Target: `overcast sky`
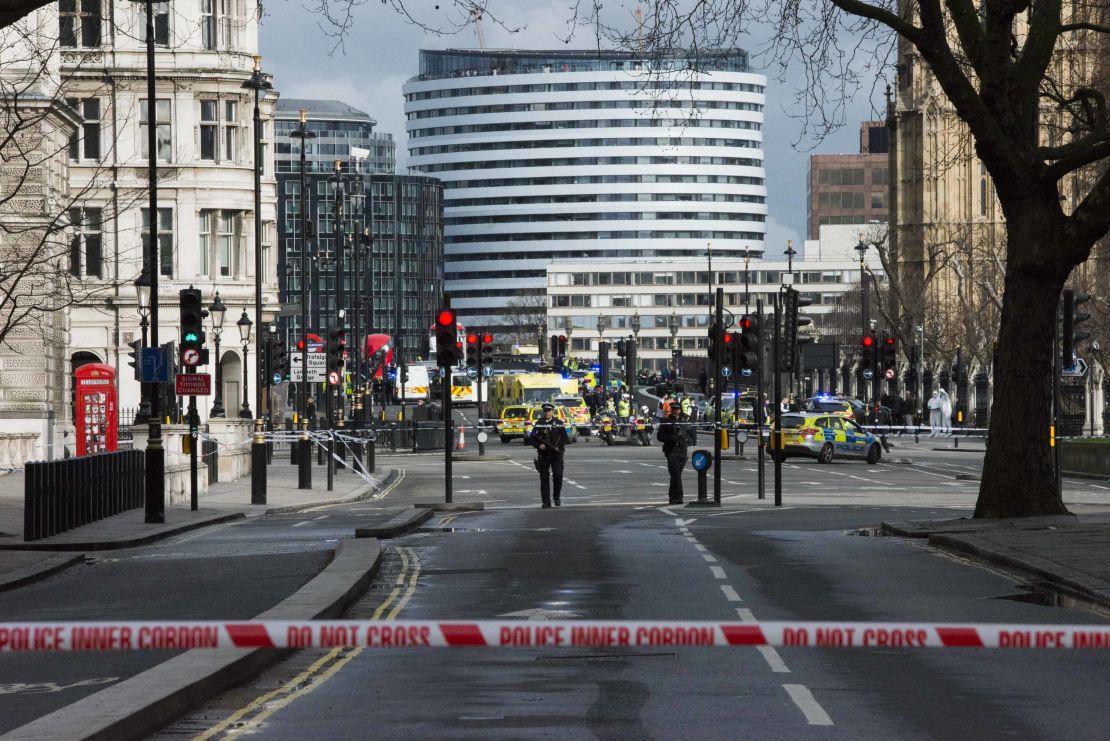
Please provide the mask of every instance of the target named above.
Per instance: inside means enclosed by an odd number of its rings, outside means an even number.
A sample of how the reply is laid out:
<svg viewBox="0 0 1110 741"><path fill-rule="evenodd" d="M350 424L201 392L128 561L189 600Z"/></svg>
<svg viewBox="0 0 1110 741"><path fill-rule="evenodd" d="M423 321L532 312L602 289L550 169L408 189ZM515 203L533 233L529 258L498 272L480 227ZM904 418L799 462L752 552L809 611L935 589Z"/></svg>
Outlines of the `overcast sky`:
<svg viewBox="0 0 1110 741"><path fill-rule="evenodd" d="M298 2L284 0L267 4L260 35L264 69L273 74L275 87L283 97L338 99L368 113L378 121L378 130L392 133L397 141L399 165L403 166L407 152L401 85L418 71L419 48L478 48L477 36L472 28L450 37L433 36L405 21L382 2L368 2L355 8L355 30L343 49L330 53L335 42L324 33L311 13ZM763 135L768 192L767 257L779 258L789 238L799 250L806 231L806 179L808 156L812 153L850 153L858 151L858 123L874 116L871 102L863 94L849 103L848 125L823 142L802 141L796 144L802 126L790 116L799 75L793 69L783 83L769 76ZM565 29L568 1L506 0L497 7L512 14L505 25L524 28L515 34L487 21L483 25L487 48L589 48L589 32L567 47L555 35ZM425 8L427 21L436 21L435 0L409 0L413 8ZM757 49L758 39L738 39L740 48Z"/></svg>

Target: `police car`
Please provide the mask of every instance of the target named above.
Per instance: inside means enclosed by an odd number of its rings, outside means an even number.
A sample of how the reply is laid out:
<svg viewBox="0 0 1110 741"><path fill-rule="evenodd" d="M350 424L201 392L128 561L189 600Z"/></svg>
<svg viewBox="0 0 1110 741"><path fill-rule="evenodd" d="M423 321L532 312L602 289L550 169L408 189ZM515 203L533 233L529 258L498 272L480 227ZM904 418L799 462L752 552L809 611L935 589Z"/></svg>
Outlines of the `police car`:
<svg viewBox="0 0 1110 741"><path fill-rule="evenodd" d="M837 414L821 413L790 413L781 416L782 429L781 452L773 440L768 450L770 457L780 456L784 460L792 456L798 456L816 458L819 463L827 464L836 458L856 458L866 460L868 464L876 464L881 460L882 450L880 439L861 427L853 420Z"/></svg>

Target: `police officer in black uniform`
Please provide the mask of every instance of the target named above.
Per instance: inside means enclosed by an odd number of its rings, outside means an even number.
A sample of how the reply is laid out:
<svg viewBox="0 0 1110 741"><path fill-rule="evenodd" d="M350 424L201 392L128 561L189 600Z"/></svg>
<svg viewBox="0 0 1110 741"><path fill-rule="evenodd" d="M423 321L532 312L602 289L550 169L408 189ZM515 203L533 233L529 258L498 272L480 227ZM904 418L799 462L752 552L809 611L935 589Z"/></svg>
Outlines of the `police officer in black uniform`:
<svg viewBox="0 0 1110 741"><path fill-rule="evenodd" d="M687 461L687 434L679 420L680 408L679 404L672 404L669 414L665 421L661 423L657 435L658 440L663 444L663 452L667 460L667 464L670 480L668 495L670 504L679 504L683 502L684 495L681 477Z"/></svg>
<svg viewBox="0 0 1110 741"><path fill-rule="evenodd" d="M553 500L555 507L561 506L561 491L564 466L563 459L566 445L569 441L569 436L563 423L554 416L554 405L545 403L542 408L543 416L533 427L525 440L538 450L534 463L540 475L542 508L550 508ZM554 485L553 492L551 485L552 478Z"/></svg>

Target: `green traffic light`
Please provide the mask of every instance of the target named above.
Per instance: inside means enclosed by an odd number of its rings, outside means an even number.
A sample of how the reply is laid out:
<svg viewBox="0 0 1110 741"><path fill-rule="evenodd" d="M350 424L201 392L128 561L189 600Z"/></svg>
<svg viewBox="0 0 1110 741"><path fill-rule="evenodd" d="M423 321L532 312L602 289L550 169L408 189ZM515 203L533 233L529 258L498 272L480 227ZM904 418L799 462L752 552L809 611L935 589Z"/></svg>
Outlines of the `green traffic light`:
<svg viewBox="0 0 1110 741"><path fill-rule="evenodd" d="M197 342L199 338L198 334L194 332L186 332L183 336L184 341L189 342Z"/></svg>

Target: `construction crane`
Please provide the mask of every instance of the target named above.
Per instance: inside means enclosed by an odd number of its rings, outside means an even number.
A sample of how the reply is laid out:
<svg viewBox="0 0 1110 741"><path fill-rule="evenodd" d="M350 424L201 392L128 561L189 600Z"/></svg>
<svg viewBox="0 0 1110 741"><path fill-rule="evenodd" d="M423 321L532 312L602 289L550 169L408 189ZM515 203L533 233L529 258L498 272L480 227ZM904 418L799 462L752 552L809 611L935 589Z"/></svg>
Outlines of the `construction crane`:
<svg viewBox="0 0 1110 741"><path fill-rule="evenodd" d="M478 44L480 49L486 49L486 43L482 23L483 11L478 8L471 8L470 15L471 20L474 25Z"/></svg>

